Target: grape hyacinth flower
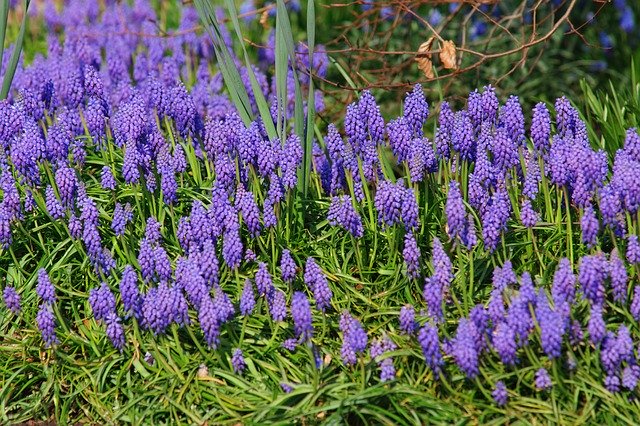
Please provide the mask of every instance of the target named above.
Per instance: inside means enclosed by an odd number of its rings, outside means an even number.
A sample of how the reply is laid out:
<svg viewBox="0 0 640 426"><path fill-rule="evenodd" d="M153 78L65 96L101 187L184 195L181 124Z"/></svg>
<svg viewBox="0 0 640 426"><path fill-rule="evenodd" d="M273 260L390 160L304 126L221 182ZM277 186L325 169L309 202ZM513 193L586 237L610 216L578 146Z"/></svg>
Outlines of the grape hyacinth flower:
<svg viewBox="0 0 640 426"><path fill-rule="evenodd" d="M89 303L96 321L104 320L108 317L110 313L116 313L116 302L113 294L105 282L103 282L99 287L91 289L89 296Z"/></svg>
<svg viewBox="0 0 640 426"><path fill-rule="evenodd" d="M306 262L304 274L304 282L313 292L317 308L323 312L330 306L333 294L328 284L328 282L324 274L313 258L309 257Z"/></svg>
<svg viewBox="0 0 640 426"><path fill-rule="evenodd" d="M111 227L114 231L117 236L123 236L125 232L126 226L133 218L133 211L132 207L128 202L124 206L120 203L116 203L112 220Z"/></svg>
<svg viewBox="0 0 640 426"><path fill-rule="evenodd" d="M407 276L412 279L417 279L420 275L420 252L416 241L414 236L412 232L407 232L405 236L403 254L404 261L407 267Z"/></svg>
<svg viewBox="0 0 640 426"><path fill-rule="evenodd" d="M599 232L600 226L594 210L591 205L587 205L584 209L580 224L581 224L582 234L582 242L590 248L592 248L597 245L597 237Z"/></svg>
<svg viewBox="0 0 640 426"><path fill-rule="evenodd" d="M121 298L125 311L132 313L136 318L140 319L141 311L141 306L142 300L138 286L138 277L134 268L130 265L126 265L123 271L119 287Z"/></svg>
<svg viewBox="0 0 640 426"><path fill-rule="evenodd" d="M636 285L634 288L631 306L630 307L630 312L636 321L640 321L640 285Z"/></svg>
<svg viewBox="0 0 640 426"><path fill-rule="evenodd" d="M343 195L339 197L333 197L328 212L328 216L327 218L330 225L335 226L339 226L348 231L353 237L358 238L362 237L364 231L362 221L358 213L353 206L351 197L347 195Z"/></svg>
<svg viewBox="0 0 640 426"><path fill-rule="evenodd" d="M340 329L343 334L343 343L341 349L341 356L345 365L349 366L354 365L357 361L357 354L363 352L366 348L368 339L367 335L359 321L351 316L346 310L341 316L340 321Z"/></svg>
<svg viewBox="0 0 640 426"><path fill-rule="evenodd" d="M496 404L500 407L502 407L506 405L508 401L508 395L506 386L503 381L498 381L495 386L494 390L492 392L492 396Z"/></svg>
<svg viewBox="0 0 640 426"><path fill-rule="evenodd" d="M425 361L433 373L435 379L439 378L444 362L442 356L437 328L431 324L426 324L419 330L417 338L421 348Z"/></svg>
<svg viewBox="0 0 640 426"><path fill-rule="evenodd" d="M412 305L406 305L401 308L399 317L400 327L401 331L406 334L411 335L414 333L418 326L417 322L415 320L415 311Z"/></svg>
<svg viewBox="0 0 640 426"><path fill-rule="evenodd" d="M124 330L120 319L115 312L110 312L105 319L106 327L106 333L109 339L114 347L122 352L125 342Z"/></svg>
<svg viewBox="0 0 640 426"><path fill-rule="evenodd" d="M548 152L550 145L551 121L549 112L546 105L542 102L536 104L533 110L533 116L530 129L530 133L534 148L540 154L544 155Z"/></svg>
<svg viewBox="0 0 640 426"><path fill-rule="evenodd" d="M605 292L604 282L608 274L608 264L602 253L595 255L588 255L581 258L579 268L578 280L582 288L585 298L594 304L601 304L604 302Z"/></svg>
<svg viewBox="0 0 640 426"><path fill-rule="evenodd" d="M617 250L614 248L610 255L609 264L609 269L614 302L626 302L627 296L627 291L628 273L623 260L619 257Z"/></svg>
<svg viewBox="0 0 640 426"><path fill-rule="evenodd" d="M274 322L284 321L286 317L286 307L285 294L280 290L272 286L267 294L267 300L271 316Z"/></svg>
<svg viewBox="0 0 640 426"><path fill-rule="evenodd" d="M240 348L236 348L233 352L232 359L231 357L231 362L233 369L236 374L242 374L246 368L246 362L245 362L242 350Z"/></svg>
<svg viewBox="0 0 640 426"><path fill-rule="evenodd" d="M37 326L41 333L44 342L46 347L50 347L59 342L55 331L56 323L54 315L51 306L43 303L40 307L36 317Z"/></svg>
<svg viewBox="0 0 640 426"><path fill-rule="evenodd" d="M254 294L253 287L250 280L246 278L243 288L240 300L239 307L241 315L249 315L252 313L255 306L255 298Z"/></svg>
<svg viewBox="0 0 640 426"><path fill-rule="evenodd" d="M460 369L469 379L473 379L479 374L478 353L476 342L476 335L478 331L474 323L466 318L462 318L459 322L455 337L451 343L451 354Z"/></svg>
<svg viewBox="0 0 640 426"><path fill-rule="evenodd" d="M56 302L55 290L53 285L45 269L41 268L38 272L36 292L40 299L46 304L51 305Z"/></svg>
<svg viewBox="0 0 640 426"><path fill-rule="evenodd" d="M638 236L634 235L629 235L627 238L627 246L626 255L627 261L631 264L635 265L636 264L640 264L640 243L638 240Z"/></svg>
<svg viewBox="0 0 640 426"><path fill-rule="evenodd" d="M259 295L267 295L273 287L272 278L270 274L267 269L267 265L263 262L258 262L258 269L255 276L255 283L258 290Z"/></svg>
<svg viewBox="0 0 640 426"><path fill-rule="evenodd" d="M566 258L560 259L560 261L553 277L553 282L551 291L553 300L555 305L559 306L563 303L573 304L576 292L576 278L572 271L571 262Z"/></svg>
<svg viewBox="0 0 640 426"><path fill-rule="evenodd" d="M289 250L288 249L284 249L281 256L280 262L281 276L283 281L290 284L292 283L296 275L297 268Z"/></svg>
<svg viewBox="0 0 640 426"><path fill-rule="evenodd" d="M525 198L522 203L520 212L522 224L527 228L533 228L540 220L540 215L534 210L530 199Z"/></svg>
<svg viewBox="0 0 640 426"><path fill-rule="evenodd" d="M535 376L535 385L538 390L543 391L551 389L552 385L551 377L550 377L548 372L545 368L541 368L536 371Z"/></svg>
<svg viewBox="0 0 640 426"><path fill-rule="evenodd" d="M116 182L114 177L110 166L104 166L101 172L101 185L103 189L108 190L112 190L112 191L116 189Z"/></svg>
<svg viewBox="0 0 640 426"><path fill-rule="evenodd" d="M214 303L211 297L207 296L202 301L199 312L199 320L201 329L204 335L205 340L210 348L216 349L219 343L220 324Z"/></svg>
<svg viewBox="0 0 640 426"><path fill-rule="evenodd" d="M589 319L587 329L589 333L591 342L595 345L599 344L604 338L606 333L606 325L603 318L603 307L598 304L591 306L591 310Z"/></svg>
<svg viewBox="0 0 640 426"><path fill-rule="evenodd" d="M293 320L296 337L301 341L306 341L310 340L313 334L312 316L309 302L304 292L296 291L293 295L291 303L291 313Z"/></svg>
<svg viewBox="0 0 640 426"><path fill-rule="evenodd" d="M61 203L56 196L52 187L48 185L45 191L45 197L46 209L50 216L54 219L61 219L64 215L64 209Z"/></svg>
<svg viewBox="0 0 640 426"><path fill-rule="evenodd" d="M467 226L465 207L463 201L458 182L454 181L451 181L449 187L445 208L445 212L447 219L448 234L452 238L458 237L462 240L465 235L465 231Z"/></svg>
<svg viewBox="0 0 640 426"><path fill-rule="evenodd" d="M16 291L14 287L7 285L3 292L3 296L4 302L7 307L14 315L19 315L21 308L21 300L20 296Z"/></svg>

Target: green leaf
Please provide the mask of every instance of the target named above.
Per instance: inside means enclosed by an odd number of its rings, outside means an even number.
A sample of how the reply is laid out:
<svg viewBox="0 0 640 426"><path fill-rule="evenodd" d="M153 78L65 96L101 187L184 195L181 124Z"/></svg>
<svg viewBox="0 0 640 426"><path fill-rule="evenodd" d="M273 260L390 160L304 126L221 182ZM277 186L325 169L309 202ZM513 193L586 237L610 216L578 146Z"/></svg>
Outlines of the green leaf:
<svg viewBox="0 0 640 426"><path fill-rule="evenodd" d="M8 95L21 53L25 33L28 19L28 8L31 0L24 0L24 9L22 22L18 36L8 65L2 82L2 88L0 92L0 99L5 99ZM2 45L2 49L4 49L4 39L6 30L7 18L7 10L4 9L8 0L3 0L2 8L0 10L0 29ZM0 56L0 62L2 59Z"/></svg>

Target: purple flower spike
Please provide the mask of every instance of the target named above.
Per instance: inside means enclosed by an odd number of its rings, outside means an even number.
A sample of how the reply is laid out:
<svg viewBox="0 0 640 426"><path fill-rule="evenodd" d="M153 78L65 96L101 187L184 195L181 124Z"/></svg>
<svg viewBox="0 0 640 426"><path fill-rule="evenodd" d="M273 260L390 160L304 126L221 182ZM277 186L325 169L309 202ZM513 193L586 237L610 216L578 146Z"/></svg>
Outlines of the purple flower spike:
<svg viewBox="0 0 640 426"><path fill-rule="evenodd" d="M55 331L56 323L54 315L51 306L45 304L41 304L39 310L37 314L36 321L46 347L50 347L59 342Z"/></svg>
<svg viewBox="0 0 640 426"><path fill-rule="evenodd" d="M324 274L313 258L309 256L305 265L304 280L305 284L312 290L318 309L324 313L329 306L330 308L331 301L333 294L328 284L328 282Z"/></svg>
<svg viewBox="0 0 640 426"><path fill-rule="evenodd" d="M6 286L3 292L3 298L5 303L7 307L14 315L19 315L21 308L21 300L20 296L16 291L14 287L10 286Z"/></svg>
<svg viewBox="0 0 640 426"><path fill-rule="evenodd" d="M101 172L101 185L103 189L108 190L115 190L116 186L116 182L111 169L110 166L104 166Z"/></svg>
<svg viewBox="0 0 640 426"><path fill-rule="evenodd" d="M360 322L346 311L341 315L340 322L340 329L343 334L343 342L341 350L341 356L345 365L349 366L354 365L357 361L357 354L365 351L368 339L367 335Z"/></svg>
<svg viewBox="0 0 640 426"><path fill-rule="evenodd" d="M450 181L449 190L445 207L445 211L447 219L448 233L452 238L459 237L457 238L463 239L464 238L467 225L467 220L465 208L460 189L460 187L457 181Z"/></svg>
<svg viewBox="0 0 640 426"><path fill-rule="evenodd" d="M627 261L631 264L640 264L640 244L638 240L638 236L634 235L629 235L627 238L627 248L626 255Z"/></svg>
<svg viewBox="0 0 640 426"><path fill-rule="evenodd" d="M122 325L121 320L115 312L111 312L105 319L106 327L106 333L113 346L121 352L125 344L125 340L124 329Z"/></svg>
<svg viewBox="0 0 640 426"><path fill-rule="evenodd" d="M550 377L548 372L545 368L541 368L535 372L535 385L538 390L543 391L551 389L552 385L551 377Z"/></svg>
<svg viewBox="0 0 640 426"><path fill-rule="evenodd" d="M97 321L104 320L112 313L116 313L116 306L115 297L105 282L103 282L100 287L91 289L89 296L89 301L94 317Z"/></svg>
<svg viewBox="0 0 640 426"><path fill-rule="evenodd" d="M507 389L503 381L498 381L496 384L494 389L492 393L492 396L496 404L500 407L502 407L506 405L508 401L508 396Z"/></svg>
<svg viewBox="0 0 640 426"><path fill-rule="evenodd" d="M404 260L407 267L407 276L412 279L417 279L420 275L420 252L416 241L414 236L412 232L407 232L405 236L404 244L403 253Z"/></svg>
<svg viewBox="0 0 640 426"><path fill-rule="evenodd" d="M236 348L233 353L232 357L231 362L233 369L236 374L242 374L246 368L246 363L243 354L242 350L240 348Z"/></svg>
<svg viewBox="0 0 640 426"><path fill-rule="evenodd" d="M292 283L296 275L297 268L295 263L288 249L284 249L281 258L280 263L281 275L284 282L288 283Z"/></svg>
<svg viewBox="0 0 640 426"><path fill-rule="evenodd" d="M328 213L328 221L331 226L339 226L351 233L353 237L358 238L362 237L364 231L362 221L359 214L354 208L351 197L347 195L343 195L338 197L333 197Z"/></svg>
<svg viewBox="0 0 640 426"><path fill-rule="evenodd" d="M249 315L252 313L255 306L255 298L254 294L253 287L250 280L246 278L244 285L240 301L240 311L241 315Z"/></svg>
<svg viewBox="0 0 640 426"><path fill-rule="evenodd" d="M534 209L530 200L528 198L523 200L520 213L521 217L521 221L523 225L527 228L533 228L540 220L540 215Z"/></svg>
<svg viewBox="0 0 640 426"><path fill-rule="evenodd" d="M36 291L41 300L46 304L51 305L56 302L55 290L45 269L41 268L38 272Z"/></svg>
<svg viewBox="0 0 640 426"><path fill-rule="evenodd" d="M628 273L623 260L618 256L618 252L615 248L610 255L609 264L611 283L614 301L619 302L626 302L627 296L627 291Z"/></svg>
<svg viewBox="0 0 640 426"><path fill-rule="evenodd" d="M406 334L411 335L414 333L418 326L417 322L415 320L415 311L412 305L406 305L401 308L399 317L400 327L401 331Z"/></svg>
<svg viewBox="0 0 640 426"><path fill-rule="evenodd" d="M433 373L435 378L439 378L444 362L442 356L437 328L431 324L426 324L418 331L418 341L421 347L425 361Z"/></svg>
<svg viewBox="0 0 640 426"><path fill-rule="evenodd" d="M584 210L581 220L582 238L583 243L587 245L590 249L591 248L597 245L597 238L599 231L600 227L598 219L592 206L591 205L587 205Z"/></svg>
<svg viewBox="0 0 640 426"><path fill-rule="evenodd" d="M293 294L291 305L291 313L293 320L296 337L301 341L306 341L310 340L313 334L312 316L309 301L304 293L298 291Z"/></svg>

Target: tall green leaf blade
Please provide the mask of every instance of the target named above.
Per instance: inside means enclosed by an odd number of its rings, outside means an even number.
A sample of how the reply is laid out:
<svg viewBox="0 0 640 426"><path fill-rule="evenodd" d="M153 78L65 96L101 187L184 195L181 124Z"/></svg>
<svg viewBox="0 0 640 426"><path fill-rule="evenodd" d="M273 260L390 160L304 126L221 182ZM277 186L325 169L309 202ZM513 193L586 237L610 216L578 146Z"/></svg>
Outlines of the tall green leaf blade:
<svg viewBox="0 0 640 426"><path fill-rule="evenodd" d="M210 0L195 0L195 4L198 11L199 16L211 38L214 46L214 50L218 64L232 101L245 125L249 125L253 120L250 101L247 90L242 82L239 71L236 67L228 48L222 39L222 35L215 11L212 6Z"/></svg>
<svg viewBox="0 0 640 426"><path fill-rule="evenodd" d="M0 5L0 64L2 64L4 51L4 46L8 17L9 4L9 0L1 0Z"/></svg>
<svg viewBox="0 0 640 426"><path fill-rule="evenodd" d="M306 197L309 188L311 169L312 151L315 115L315 98L313 81L312 77L313 69L313 60L315 44L315 7L314 0L308 0L307 9L307 39L309 54L309 89L307 105L307 118L305 131L304 148L303 173L303 192Z"/></svg>
<svg viewBox="0 0 640 426"><path fill-rule="evenodd" d="M275 59L275 69L276 87L277 103L278 107L277 122L279 136L283 141L285 137L285 130L287 98L288 58L284 37L282 30L282 26L276 22L276 43L275 48L276 52Z"/></svg>
<svg viewBox="0 0 640 426"><path fill-rule="evenodd" d="M5 99L8 95L21 53L25 33L28 20L28 8L31 0L24 0L24 8L23 17L18 37L15 44L13 51L2 82L2 88L0 92L0 99ZM6 18L4 21L4 30L2 36L4 43L4 33L6 30ZM5 16L0 17L5 18ZM2 10L3 14L4 10Z"/></svg>
<svg viewBox="0 0 640 426"><path fill-rule="evenodd" d="M247 52L239 22L235 5L234 0L226 0L225 2L235 31L244 55L245 63L249 77L255 101L269 138L274 139L277 135L276 130L272 119L269 106L256 77Z"/></svg>

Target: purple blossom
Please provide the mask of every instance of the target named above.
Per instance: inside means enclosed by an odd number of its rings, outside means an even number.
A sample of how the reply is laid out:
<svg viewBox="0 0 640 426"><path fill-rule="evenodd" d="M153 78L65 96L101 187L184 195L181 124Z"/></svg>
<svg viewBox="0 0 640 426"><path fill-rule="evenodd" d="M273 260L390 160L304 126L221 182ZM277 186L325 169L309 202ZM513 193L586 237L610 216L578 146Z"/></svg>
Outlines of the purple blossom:
<svg viewBox="0 0 640 426"><path fill-rule="evenodd" d="M438 378L444 365L444 361L442 356L437 328L431 324L425 324L419 331L417 336L419 344L420 344L425 361L433 373L435 378Z"/></svg>
<svg viewBox="0 0 640 426"><path fill-rule="evenodd" d="M479 373L479 367L478 352L476 342L476 335L478 331L474 323L465 318L461 318L455 336L451 343L451 354L461 371L470 379L475 378Z"/></svg>
<svg viewBox="0 0 640 426"><path fill-rule="evenodd" d="M7 307L14 315L18 315L21 310L21 297L17 292L14 287L7 285L3 292L3 296L4 302Z"/></svg>
<svg viewBox="0 0 640 426"><path fill-rule="evenodd" d="M133 220L133 214L131 205L127 202L124 206L117 202L115 207L112 221L111 226L117 236L124 236L126 225Z"/></svg>
<svg viewBox="0 0 640 426"><path fill-rule="evenodd" d="M309 341L313 335L313 329L311 311L308 299L304 293L298 291L293 294L291 305L291 313L293 320L296 337L301 341Z"/></svg>
<svg viewBox="0 0 640 426"><path fill-rule="evenodd" d="M595 345L599 344L605 336L606 332L606 325L603 318L603 306L595 304L591 306L590 316L589 319L587 329L589 333L591 342Z"/></svg>
<svg viewBox="0 0 640 426"><path fill-rule="evenodd" d="M41 333L44 342L46 347L50 347L55 344L59 343L55 330L56 322L51 306L46 304L41 304L38 311L36 318L37 326Z"/></svg>
<svg viewBox="0 0 640 426"><path fill-rule="evenodd" d="M397 185L385 180L379 182L375 197L375 206L378 212L379 223L391 226L399 222L401 215L404 191L401 186Z"/></svg>
<svg viewBox="0 0 640 426"><path fill-rule="evenodd" d="M56 302L55 289L45 269L41 268L38 272L36 291L39 298L46 304L51 305Z"/></svg>
<svg viewBox="0 0 640 426"><path fill-rule="evenodd" d="M541 174L540 167L538 159L535 155L530 155L527 161L526 166L526 171L525 178L523 186L523 194L534 200L539 190L539 184L541 181Z"/></svg>
<svg viewBox="0 0 640 426"><path fill-rule="evenodd" d="M434 277L425 279L425 284L423 290L423 297L427 305L427 310L430 317L437 322L443 320L444 314L442 306L443 300L443 287L441 282Z"/></svg>
<svg viewBox="0 0 640 426"><path fill-rule="evenodd" d="M572 271L571 262L566 258L560 259L560 261L553 277L553 282L551 292L554 305L558 306L564 303L573 304L576 292L576 278Z"/></svg>
<svg viewBox="0 0 640 426"><path fill-rule="evenodd" d="M627 238L627 243L626 258L629 263L633 265L640 264L640 244L638 240L638 236L634 235L629 235Z"/></svg>
<svg viewBox="0 0 640 426"><path fill-rule="evenodd" d="M233 369L236 374L242 374L246 367L246 362L245 362L242 350L240 348L236 348L233 352L232 359L231 357L231 362Z"/></svg>
<svg viewBox="0 0 640 426"><path fill-rule="evenodd" d="M121 352L125 344L125 339L124 330L120 319L115 312L110 312L105 319L106 327L106 333L113 346Z"/></svg>
<svg viewBox="0 0 640 426"><path fill-rule="evenodd" d="M482 233L485 247L492 252L497 248L502 234L507 228L507 222L511 213L511 206L510 201L505 189L498 189L491 198L490 204L487 211L482 218L483 226Z"/></svg>
<svg viewBox="0 0 640 426"><path fill-rule="evenodd" d="M448 234L453 238L457 237L462 240L465 235L467 225L467 221L465 208L459 185L457 181L450 181L449 190L447 194L447 199L445 207L445 212L447 219Z"/></svg>
<svg viewBox="0 0 640 426"><path fill-rule="evenodd" d="M110 313L115 313L116 309L115 298L107 284L103 282L99 287L91 289L89 295L89 301L94 317L96 321L105 320Z"/></svg>
<svg viewBox="0 0 640 426"><path fill-rule="evenodd" d="M630 308L630 312L636 321L640 321L640 286L636 285L634 288L632 302Z"/></svg>
<svg viewBox="0 0 640 426"><path fill-rule="evenodd" d="M541 289L538 296L535 312L537 321L540 327L541 341L542 348L547 356L551 359L557 358L561 356L561 349L563 337L565 331L563 317L559 311L560 307L556 306L553 310L549 305L547 298Z"/></svg>
<svg viewBox="0 0 640 426"><path fill-rule="evenodd" d="M605 293L604 281L607 277L608 266L606 259L602 253L595 255L588 255L581 258L579 268L578 280L582 288L585 298L595 304L600 304L604 301Z"/></svg>
<svg viewBox="0 0 640 426"><path fill-rule="evenodd" d="M138 286L138 277L134 269L131 265L126 265L123 271L119 287L121 298L125 311L133 313L136 318L140 318L142 300Z"/></svg>
<svg viewBox="0 0 640 426"><path fill-rule="evenodd" d="M243 245L240 236L237 215L234 214L230 226L224 231L223 240L223 246L222 251L223 259L227 265L232 269L237 269L242 261L243 249Z"/></svg>
<svg viewBox="0 0 640 426"><path fill-rule="evenodd" d="M501 360L506 365L514 365L517 360L516 350L517 350L515 333L512 327L506 322L500 322L495 328L493 334L493 345Z"/></svg>
<svg viewBox="0 0 640 426"><path fill-rule="evenodd" d="M349 366L354 365L357 361L357 354L365 351L368 340L367 335L360 322L346 311L342 313L340 320L340 329L343 335L343 343L341 349L341 357L345 365Z"/></svg>
<svg viewBox="0 0 640 426"><path fill-rule="evenodd" d="M419 211L415 194L412 188L401 189L399 186L399 190L403 190L401 209L401 217L406 229L416 229L419 225L419 221L418 217Z"/></svg>
<svg viewBox="0 0 640 426"><path fill-rule="evenodd" d="M535 385L537 389L541 391L550 390L552 386L552 382L548 372L545 368L541 368L536 371L535 376Z"/></svg>
<svg viewBox="0 0 640 426"><path fill-rule="evenodd" d="M205 340L210 348L217 348L220 342L219 335L220 337L220 324L217 313L216 307L211 297L207 296L202 301L199 312L199 320L201 329L204 335Z"/></svg>
<svg viewBox="0 0 640 426"><path fill-rule="evenodd" d="M313 258L309 257L306 262L304 274L304 282L313 292L317 308L323 312L330 306L333 294L328 284L328 282L324 274Z"/></svg>
<svg viewBox="0 0 640 426"><path fill-rule="evenodd" d="M48 185L45 192L46 194L45 199L46 207L47 211L52 218L58 220L56 219L61 219L64 215L64 209L62 205L56 196L52 187Z"/></svg>
<svg viewBox="0 0 640 426"><path fill-rule="evenodd" d="M338 197L339 196L332 197L332 201L328 211L328 221L331 226L339 226L351 233L353 237L358 238L362 237L364 231L361 218L357 211L355 209L351 197L347 195L343 195Z"/></svg>
<svg viewBox="0 0 640 426"><path fill-rule="evenodd" d="M527 228L532 228L540 221L540 217L539 213L535 211L533 207L530 199L525 198L522 203L520 212L521 220L522 224Z"/></svg>
<svg viewBox="0 0 640 426"><path fill-rule="evenodd" d="M611 280L611 284L614 301L619 302L626 302L627 296L627 291L628 273L623 260L618 256L618 252L615 248L610 254L609 265L609 269Z"/></svg>
<svg viewBox="0 0 640 426"><path fill-rule="evenodd" d="M272 286L267 294L267 300L271 316L274 322L284 321L286 317L286 307L285 294L280 290Z"/></svg>
<svg viewBox="0 0 640 426"><path fill-rule="evenodd" d="M420 276L420 252L416 241L414 236L412 232L407 232L405 235L403 254L404 261L407 267L407 276L410 278L415 279Z"/></svg>
<svg viewBox="0 0 640 426"><path fill-rule="evenodd" d="M530 133L534 148L539 153L544 154L548 151L550 144L550 140L551 124L549 111L544 103L541 102L536 104L533 110L533 116L530 129Z"/></svg>
<svg viewBox="0 0 640 426"><path fill-rule="evenodd" d="M416 84L411 92L406 95L403 110L403 114L406 121L415 136L422 136L422 129L429 115L429 107L424 95L424 94L421 84Z"/></svg>
<svg viewBox="0 0 640 426"><path fill-rule="evenodd" d="M389 122L387 127L389 140L393 154L396 156L399 163L406 161L409 157L411 147L412 135L413 131L408 120L402 116Z"/></svg>
<svg viewBox="0 0 640 426"><path fill-rule="evenodd" d="M502 407L506 405L508 401L508 395L506 386L503 381L497 381L494 389L492 392L492 396L497 406Z"/></svg>
<svg viewBox="0 0 640 426"><path fill-rule="evenodd" d="M115 190L116 186L116 182L111 169L110 166L103 166L101 173L101 185L103 189L108 190Z"/></svg>
<svg viewBox="0 0 640 426"><path fill-rule="evenodd" d="M580 224L581 224L582 234L582 240L584 244L591 248L597 245L597 237L599 232L600 226L594 210L591 205L587 205L584 209Z"/></svg>
<svg viewBox="0 0 640 426"><path fill-rule="evenodd" d="M456 113L451 133L451 141L453 149L458 152L462 160L472 161L475 160L476 154L476 140L474 136L474 132L473 125L469 116L465 111L460 111Z"/></svg>
<svg viewBox="0 0 640 426"><path fill-rule="evenodd" d="M287 283L292 283L296 275L297 269L296 265L288 249L284 249L281 256L280 262L281 276L283 281Z"/></svg>
<svg viewBox="0 0 640 426"><path fill-rule="evenodd" d="M406 305L401 308L399 318L400 328L403 333L411 335L414 333L418 326L417 322L415 320L415 311L412 305Z"/></svg>

